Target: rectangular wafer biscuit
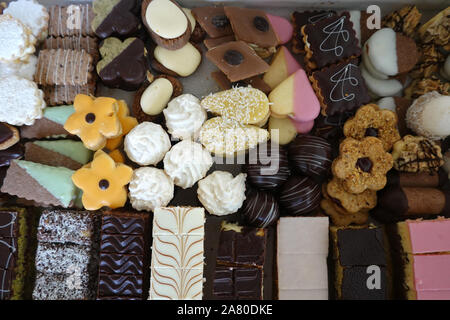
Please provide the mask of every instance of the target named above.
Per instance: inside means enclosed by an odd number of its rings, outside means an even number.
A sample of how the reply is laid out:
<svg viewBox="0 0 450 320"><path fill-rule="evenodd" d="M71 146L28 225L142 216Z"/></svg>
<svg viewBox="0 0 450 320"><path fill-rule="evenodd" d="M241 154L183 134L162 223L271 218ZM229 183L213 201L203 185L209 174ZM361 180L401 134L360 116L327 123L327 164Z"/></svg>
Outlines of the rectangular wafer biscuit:
<svg viewBox="0 0 450 320"><path fill-rule="evenodd" d="M53 106L65 104L72 104L77 94L95 95L95 88L96 90L95 82L93 82L83 86L74 85L76 86L43 86L42 89L44 93L44 98L47 104L48 105Z"/></svg>
<svg viewBox="0 0 450 320"><path fill-rule="evenodd" d="M94 17L94 13L90 4L79 4L77 5L73 4L66 7L64 6L52 6L49 10L49 35L54 37L63 36L81 35L85 36L90 35L94 35L91 25L92 20Z"/></svg>
<svg viewBox="0 0 450 320"><path fill-rule="evenodd" d="M78 51L84 50L88 53L93 56L94 60L97 60L99 55L98 48L98 42L96 38L87 36L88 37L80 36L67 36L65 37L50 37L45 40L44 44L43 49L55 49L76 50L80 50Z"/></svg>
<svg viewBox="0 0 450 320"><path fill-rule="evenodd" d="M41 50L39 56L35 75L34 77L36 82L41 85L69 85L74 86L79 85L83 86L89 83L92 77L91 72L93 68L93 57L84 51L57 49L53 49L49 50Z"/></svg>

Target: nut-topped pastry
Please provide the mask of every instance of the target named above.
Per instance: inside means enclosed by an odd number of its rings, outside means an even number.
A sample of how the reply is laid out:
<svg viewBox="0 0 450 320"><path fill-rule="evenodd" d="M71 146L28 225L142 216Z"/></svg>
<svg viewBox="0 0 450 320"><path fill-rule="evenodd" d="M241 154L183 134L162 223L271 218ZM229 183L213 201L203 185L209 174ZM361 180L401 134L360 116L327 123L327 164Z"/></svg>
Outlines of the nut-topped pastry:
<svg viewBox="0 0 450 320"><path fill-rule="evenodd" d="M385 187L387 181L386 174L393 166L393 162L391 154L385 151L381 139L370 136L359 141L352 138L347 138L340 144L340 153L339 157L335 159L332 165L333 174L338 178L343 180L343 186L346 191L357 194L363 192L367 189L378 191Z"/></svg>
<svg viewBox="0 0 450 320"><path fill-rule="evenodd" d="M384 149L387 151L391 150L394 143L400 139L400 135L397 128L397 116L393 111L387 110L381 110L376 104L370 104L362 107L357 111L356 115L345 123L343 130L346 137L350 137L359 140L363 139L364 137L371 136L379 138L383 143Z"/></svg>

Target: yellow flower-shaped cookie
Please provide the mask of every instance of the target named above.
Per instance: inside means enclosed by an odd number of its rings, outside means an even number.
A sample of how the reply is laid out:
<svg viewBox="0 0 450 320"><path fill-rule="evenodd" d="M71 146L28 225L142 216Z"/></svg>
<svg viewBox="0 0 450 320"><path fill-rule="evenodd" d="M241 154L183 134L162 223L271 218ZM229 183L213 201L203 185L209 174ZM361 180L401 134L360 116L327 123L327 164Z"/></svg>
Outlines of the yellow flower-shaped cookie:
<svg viewBox="0 0 450 320"><path fill-rule="evenodd" d="M97 210L105 206L112 208L112 209L124 206L127 200L127 194L126 185L130 182L133 171L131 167L120 163L115 163L111 157L99 149L94 156L93 161L89 164L78 170L72 176L72 180L76 186L83 191L82 202L85 209L90 210Z"/></svg>
<svg viewBox="0 0 450 320"><path fill-rule="evenodd" d="M114 138L118 136L122 133L122 127L119 118L117 114L119 110L119 105L116 99L105 97L93 98L79 93L74 100L74 107L75 111L67 120L64 127L69 133L79 136L86 147L91 150L98 150L106 146L106 138Z"/></svg>
<svg viewBox="0 0 450 320"><path fill-rule="evenodd" d="M125 101L119 99L118 103L119 109L117 114L122 127L122 133L118 136L116 138L108 139L106 143L106 148L109 150L114 150L118 148L122 144L124 136L129 133L132 129L138 125L138 121L133 117L129 116L129 109Z"/></svg>

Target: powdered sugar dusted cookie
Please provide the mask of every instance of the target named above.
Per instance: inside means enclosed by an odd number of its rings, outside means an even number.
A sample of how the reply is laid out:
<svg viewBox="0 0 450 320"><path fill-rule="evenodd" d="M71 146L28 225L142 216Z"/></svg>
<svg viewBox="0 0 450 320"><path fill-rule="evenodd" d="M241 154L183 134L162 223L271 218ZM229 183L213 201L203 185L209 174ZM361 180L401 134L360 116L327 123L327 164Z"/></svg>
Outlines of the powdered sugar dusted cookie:
<svg viewBox="0 0 450 320"><path fill-rule="evenodd" d="M35 0L17 0L9 3L8 7L4 10L4 14L8 14L19 20L27 26L29 27L33 35L39 40L43 40L47 37L48 31L48 27L49 15L47 10L44 6L40 4Z"/></svg>
<svg viewBox="0 0 450 320"><path fill-rule="evenodd" d="M6 78L0 78L0 104L3 108L0 108L0 122L6 122L12 125L30 125L34 124L35 119L40 119L42 116L42 109L46 107L43 97L43 93L34 82L17 76L11 76Z"/></svg>
<svg viewBox="0 0 450 320"><path fill-rule="evenodd" d="M29 55L35 52L35 47L36 39L32 34L28 27L18 20L7 14L0 15L0 61L17 61L15 60L27 61Z"/></svg>

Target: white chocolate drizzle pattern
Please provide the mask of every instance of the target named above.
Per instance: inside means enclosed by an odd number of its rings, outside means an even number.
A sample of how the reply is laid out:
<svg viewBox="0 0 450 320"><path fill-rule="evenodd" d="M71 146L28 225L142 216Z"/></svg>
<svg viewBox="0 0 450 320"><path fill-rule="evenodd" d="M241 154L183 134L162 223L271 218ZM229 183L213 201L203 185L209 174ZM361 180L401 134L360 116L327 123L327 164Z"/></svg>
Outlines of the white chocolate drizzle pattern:
<svg viewBox="0 0 450 320"><path fill-rule="evenodd" d="M344 42L349 41L350 37L350 32L344 29L344 23L347 16L344 16L326 26L322 29L323 33L328 34L325 38L321 43L319 48L322 52L326 52L333 51L336 56L340 56L344 53L344 49L340 42L341 37Z"/></svg>
<svg viewBox="0 0 450 320"><path fill-rule="evenodd" d="M347 91L350 86L357 88L359 84L358 79L352 75L352 68L357 68L357 66L351 63L349 63L330 77L330 81L335 84L330 92L329 98L333 102L337 102L345 100L346 101L351 101L355 99L356 95L355 93L348 93ZM349 86L345 86L348 82Z"/></svg>
<svg viewBox="0 0 450 320"><path fill-rule="evenodd" d="M8 274L7 270L8 270L12 259L17 249L16 246L16 242L14 234L14 226L16 222L17 216L15 213L9 212L2 212L3 215L8 214L10 215L10 221L4 225L0 225L0 229L6 229L5 234L9 234L10 242L5 241L5 240L0 238L0 246L6 246L9 250L9 254L6 260L3 264L6 266L6 270L3 271L3 275L0 281L0 300L4 300L6 296L10 293L10 289L5 288L7 280L6 278Z"/></svg>
<svg viewBox="0 0 450 320"><path fill-rule="evenodd" d="M168 208L157 208L154 213L153 230L153 237L151 271L151 279L149 299L152 300L168 299L183 300L200 300L202 297L204 248L203 250L204 232L204 208L177 207L170 207Z"/></svg>

